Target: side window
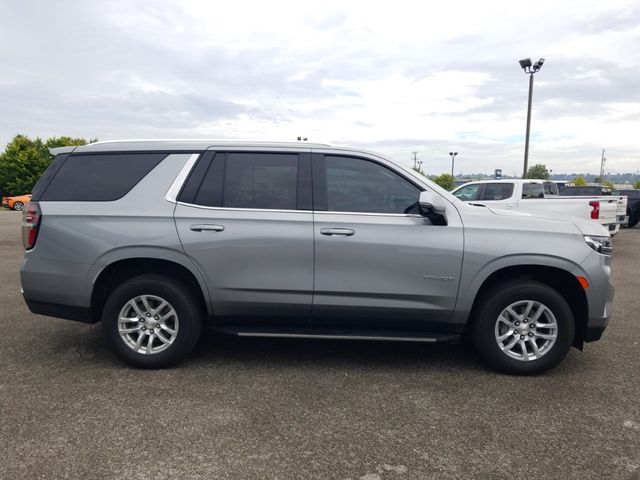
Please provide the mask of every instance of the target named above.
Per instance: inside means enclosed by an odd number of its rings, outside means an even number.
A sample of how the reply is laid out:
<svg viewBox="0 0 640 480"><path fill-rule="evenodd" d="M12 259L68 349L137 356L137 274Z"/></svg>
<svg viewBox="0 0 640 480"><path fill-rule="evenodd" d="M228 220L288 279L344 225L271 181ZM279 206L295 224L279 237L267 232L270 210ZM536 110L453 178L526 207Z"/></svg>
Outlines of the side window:
<svg viewBox="0 0 640 480"><path fill-rule="evenodd" d="M453 193L455 196L463 201L469 201L478 200L481 189L482 184L473 184L467 185L462 187Z"/></svg>
<svg viewBox="0 0 640 480"><path fill-rule="evenodd" d="M216 154L208 168L193 203L208 206L235 208L274 209L284 209L291 210L296 209L298 177L298 154L264 153L239 153L232 152L225 154Z"/></svg>
<svg viewBox="0 0 640 480"><path fill-rule="evenodd" d="M523 183L522 197L523 199L540 198L544 198L544 193L542 184L538 183Z"/></svg>
<svg viewBox="0 0 640 480"><path fill-rule="evenodd" d="M118 153L114 154L96 154L74 155L69 156L59 168L42 194L41 200L46 201L112 201L120 199L125 195L143 178L166 157L167 153Z"/></svg>
<svg viewBox="0 0 640 480"><path fill-rule="evenodd" d="M325 165L327 210L341 212L384 213L402 214L407 213L418 213L417 203L421 189L390 169L371 161L351 157L325 156Z"/></svg>
<svg viewBox="0 0 640 480"><path fill-rule="evenodd" d="M485 188L483 196L483 200L503 200L511 197L513 193L513 183L485 183Z"/></svg>
<svg viewBox="0 0 640 480"><path fill-rule="evenodd" d="M544 191L545 195L558 195L558 188L556 184L552 182L545 182L544 185Z"/></svg>

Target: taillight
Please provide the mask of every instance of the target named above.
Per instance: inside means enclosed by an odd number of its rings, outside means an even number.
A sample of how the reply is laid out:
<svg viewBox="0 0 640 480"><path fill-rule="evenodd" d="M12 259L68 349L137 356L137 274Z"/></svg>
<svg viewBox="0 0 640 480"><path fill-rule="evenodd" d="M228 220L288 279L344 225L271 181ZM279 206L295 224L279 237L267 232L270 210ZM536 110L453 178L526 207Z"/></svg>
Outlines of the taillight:
<svg viewBox="0 0 640 480"><path fill-rule="evenodd" d="M597 220L599 219L600 207L600 202L598 201L590 201L589 204L592 208L591 215L591 219Z"/></svg>
<svg viewBox="0 0 640 480"><path fill-rule="evenodd" d="M35 202L27 204L23 211L22 228L22 239L24 247L27 250L34 248L36 242L42 215L38 203Z"/></svg>

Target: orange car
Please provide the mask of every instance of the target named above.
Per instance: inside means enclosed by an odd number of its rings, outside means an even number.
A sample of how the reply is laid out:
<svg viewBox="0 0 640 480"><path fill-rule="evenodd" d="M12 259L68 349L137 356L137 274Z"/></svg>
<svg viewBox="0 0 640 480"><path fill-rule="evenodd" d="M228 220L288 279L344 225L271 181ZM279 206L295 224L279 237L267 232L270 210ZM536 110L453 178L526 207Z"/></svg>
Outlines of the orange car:
<svg viewBox="0 0 640 480"><path fill-rule="evenodd" d="M18 211L22 211L26 203L30 202L32 195L30 194L26 194L22 195L9 197L2 197L2 205L14 210Z"/></svg>

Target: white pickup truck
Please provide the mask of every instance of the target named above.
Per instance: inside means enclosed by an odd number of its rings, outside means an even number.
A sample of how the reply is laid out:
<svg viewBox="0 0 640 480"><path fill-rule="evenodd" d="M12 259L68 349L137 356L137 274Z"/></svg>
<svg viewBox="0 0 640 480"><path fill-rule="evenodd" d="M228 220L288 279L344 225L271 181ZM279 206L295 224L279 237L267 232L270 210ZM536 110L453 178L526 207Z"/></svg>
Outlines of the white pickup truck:
<svg viewBox="0 0 640 480"><path fill-rule="evenodd" d="M453 190L452 194L461 200L490 207L521 210L539 214L553 215L574 216L591 219L600 223L614 236L619 230L621 225L628 221L626 215L627 199L623 196L586 196L574 197L557 195L557 186L552 182L530 179L510 179L508 180L486 180L470 182Z"/></svg>

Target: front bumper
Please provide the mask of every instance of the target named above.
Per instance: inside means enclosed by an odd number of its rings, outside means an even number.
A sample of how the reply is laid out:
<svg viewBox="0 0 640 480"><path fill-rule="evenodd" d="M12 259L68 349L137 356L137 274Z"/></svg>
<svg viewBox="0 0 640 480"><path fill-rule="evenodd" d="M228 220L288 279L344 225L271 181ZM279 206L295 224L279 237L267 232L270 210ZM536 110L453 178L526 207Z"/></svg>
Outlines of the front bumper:
<svg viewBox="0 0 640 480"><path fill-rule="evenodd" d="M586 342L591 342L599 340L607 326L612 315L614 294L614 287L609 283L609 288L605 305L604 311L602 316L590 316L587 323L583 340Z"/></svg>

